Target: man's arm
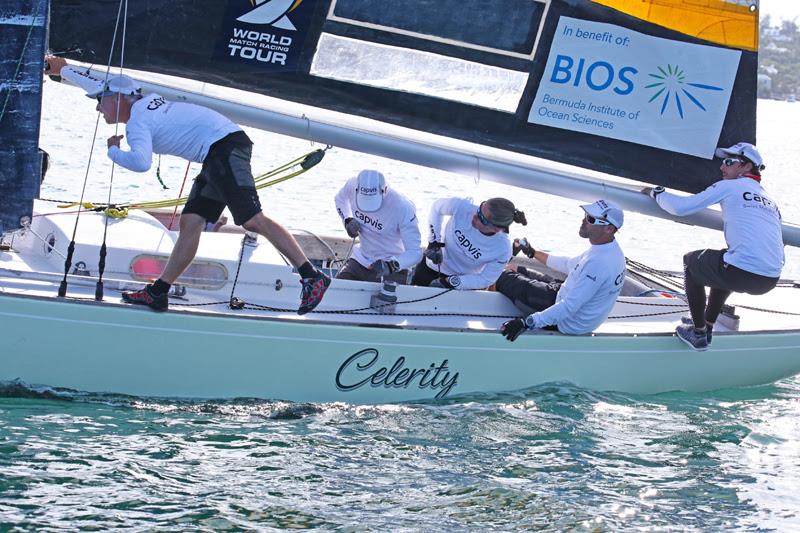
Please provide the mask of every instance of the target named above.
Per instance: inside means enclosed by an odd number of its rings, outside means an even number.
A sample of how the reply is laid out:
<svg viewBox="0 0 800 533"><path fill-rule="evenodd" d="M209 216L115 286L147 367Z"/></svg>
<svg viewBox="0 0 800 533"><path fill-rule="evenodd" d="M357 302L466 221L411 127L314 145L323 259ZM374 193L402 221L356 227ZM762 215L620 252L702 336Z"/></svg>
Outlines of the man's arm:
<svg viewBox="0 0 800 533"><path fill-rule="evenodd" d="M126 129L127 135L127 141L131 151L125 151L120 148L117 139L117 144L112 143L112 139L120 136L116 136L109 139L108 157L117 164L127 169L137 172L145 172L152 166L152 138L149 129L139 124L133 122L129 122Z"/></svg>
<svg viewBox="0 0 800 533"><path fill-rule="evenodd" d="M442 227L444 216L448 215L452 216L456 211L462 200L461 198L442 198L434 202L429 213L429 231L428 242L443 242Z"/></svg>
<svg viewBox="0 0 800 533"><path fill-rule="evenodd" d="M720 181L710 186L699 193L686 197L680 196L667 192L662 192L655 197L656 203L663 209L669 213L676 216L683 216L690 215L710 206L720 202L728 194L729 186L728 182L724 181Z"/></svg>
<svg viewBox="0 0 800 533"><path fill-rule="evenodd" d="M401 269L409 268L417 264L422 259L421 235L414 207L410 207L405 214L404 221L399 228L405 251L396 258Z"/></svg>

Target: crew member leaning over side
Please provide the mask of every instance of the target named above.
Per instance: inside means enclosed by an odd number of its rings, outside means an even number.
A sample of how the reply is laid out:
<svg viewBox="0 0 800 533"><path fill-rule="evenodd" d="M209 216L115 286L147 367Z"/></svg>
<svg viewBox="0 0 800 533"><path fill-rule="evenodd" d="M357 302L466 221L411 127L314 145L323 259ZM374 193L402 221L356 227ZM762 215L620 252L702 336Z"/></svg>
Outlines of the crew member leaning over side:
<svg viewBox="0 0 800 533"><path fill-rule="evenodd" d="M304 314L314 309L320 302L330 283L330 278L312 266L294 238L283 226L263 213L251 169L252 142L241 128L219 113L201 106L182 102L172 102L157 94L144 94L135 80L125 75L96 78L83 69L69 66L63 58L48 55L45 74L58 75L86 90L87 96L97 101L96 109L108 124L125 124L129 151L121 148L122 135L113 135L107 140L108 156L114 163L135 172L145 172L151 167L153 154L170 154L204 165L196 178L180 218L180 232L166 266L155 282L138 291L124 291L121 298L128 303L143 305L157 311L167 311L169 288L191 263L196 254L201 236L207 224L216 222L227 205L236 224L265 237L296 267L301 277L301 301L297 313Z"/></svg>
<svg viewBox="0 0 800 533"><path fill-rule="evenodd" d="M666 193L662 187L645 189L661 208L676 216L689 215L717 203L721 206L727 248L720 250L695 250L683 256L685 289L692 320L676 327L676 335L694 350L708 350L712 330L723 305L733 291L757 295L764 294L776 286L785 260L780 210L761 185L761 172L765 167L760 153L752 144L741 142L727 148L718 148L714 154L723 160L720 169L723 178L701 192L687 197ZM707 302L705 287L710 288Z"/></svg>
<svg viewBox="0 0 800 533"><path fill-rule="evenodd" d="M508 235L508 227L514 222L527 224L524 213L516 209L511 201L503 198L493 198L476 205L468 198L443 198L433 203L429 216L429 244L423 259L416 267L412 281L412 285L453 288L459 290L484 289L495 282L512 256L512 250ZM449 220L442 231L444 216L449 216Z"/></svg>

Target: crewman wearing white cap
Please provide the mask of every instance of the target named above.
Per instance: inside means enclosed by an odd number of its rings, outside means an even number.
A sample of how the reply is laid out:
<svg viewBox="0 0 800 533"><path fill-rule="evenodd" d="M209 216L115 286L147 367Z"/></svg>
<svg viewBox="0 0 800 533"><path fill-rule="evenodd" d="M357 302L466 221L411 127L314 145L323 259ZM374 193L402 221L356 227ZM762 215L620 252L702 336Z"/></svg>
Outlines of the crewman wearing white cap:
<svg viewBox="0 0 800 533"><path fill-rule="evenodd" d="M761 154L751 143L740 142L728 148L718 147L714 154L723 160L720 169L723 178L699 193L686 197L665 192L662 187L644 189L665 211L677 216L689 215L718 203L721 207L727 248L722 250L695 250L684 255L684 283L692 320L685 319L676 329L676 335L691 348L700 351L707 350L711 341L712 330L725 302L732 292L741 292L758 295L766 293L776 286L785 260L780 211L777 204L761 185L761 173L765 168ZM710 288L707 300L705 286Z"/></svg>
<svg viewBox="0 0 800 533"><path fill-rule="evenodd" d="M348 235L352 238L359 237L359 242L353 248L351 257L337 274L337 279L364 281L377 281L384 275L401 284L407 283L408 270L422 258L421 237L415 206L406 196L388 186L383 174L375 170L362 170L358 175L349 179L335 196L336 209L343 222Z"/></svg>
<svg viewBox="0 0 800 533"><path fill-rule="evenodd" d="M625 257L615 238L616 232L623 226L624 214L621 208L612 202L601 199L593 203L581 206L585 215L579 229L579 236L589 239L590 248L577 257L554 256L530 247L526 254L554 270L567 274L563 282L527 269L510 265L497 281L495 289L512 300L517 307L529 313L527 317L510 320L503 324L500 332L510 341L514 341L523 331L538 329L553 329L566 334L583 334L592 332L605 321L611 311L624 284L626 270Z"/></svg>
<svg viewBox="0 0 800 533"><path fill-rule="evenodd" d="M297 314L305 314L318 305L330 283L330 278L312 266L294 238L282 225L264 215L251 171L252 142L240 127L216 111L197 105L181 102L172 102L155 93L143 94L138 83L128 76L120 75L100 78L83 69L69 66L64 58L47 56L45 74L60 76L84 89L89 97L97 100L97 109L108 124L126 124L128 150L123 150L120 145L123 135L113 135L107 141L108 157L117 164L135 172L145 172L152 166L153 153L174 155L204 165L194 183L180 218L180 233L166 266L158 279L141 290L122 292L122 299L129 303L145 305L156 311L166 311L168 307L168 293L171 286L193 260L203 231L208 223L216 223L226 206L230 209L236 224L265 237L296 267L301 278L301 301Z"/></svg>

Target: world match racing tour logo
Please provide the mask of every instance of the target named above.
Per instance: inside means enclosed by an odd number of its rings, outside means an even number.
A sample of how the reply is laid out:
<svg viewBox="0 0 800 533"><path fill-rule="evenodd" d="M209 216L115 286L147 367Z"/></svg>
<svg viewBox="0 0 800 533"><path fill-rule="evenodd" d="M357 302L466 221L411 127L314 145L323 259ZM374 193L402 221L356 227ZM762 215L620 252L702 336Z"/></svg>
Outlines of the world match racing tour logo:
<svg viewBox="0 0 800 533"><path fill-rule="evenodd" d="M293 42L292 36L284 33L298 31L298 27L292 20L303 0L250 0L251 9L234 20L251 25L269 26L273 29L269 32L265 32L234 26L227 44L229 56L248 61L255 61L268 64L287 66Z"/></svg>

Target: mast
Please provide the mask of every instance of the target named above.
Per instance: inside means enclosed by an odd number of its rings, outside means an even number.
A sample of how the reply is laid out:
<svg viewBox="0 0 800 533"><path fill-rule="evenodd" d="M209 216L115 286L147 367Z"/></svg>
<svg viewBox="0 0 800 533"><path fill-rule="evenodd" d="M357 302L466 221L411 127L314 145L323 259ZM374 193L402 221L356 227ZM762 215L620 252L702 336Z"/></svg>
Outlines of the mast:
<svg viewBox="0 0 800 533"><path fill-rule="evenodd" d="M41 180L43 155L38 148L42 97L43 65L49 4L47 0L3 0L0 4L0 105L0 193L2 197L0 204L0 234L19 228L24 217L31 217L33 201L38 195Z"/></svg>

